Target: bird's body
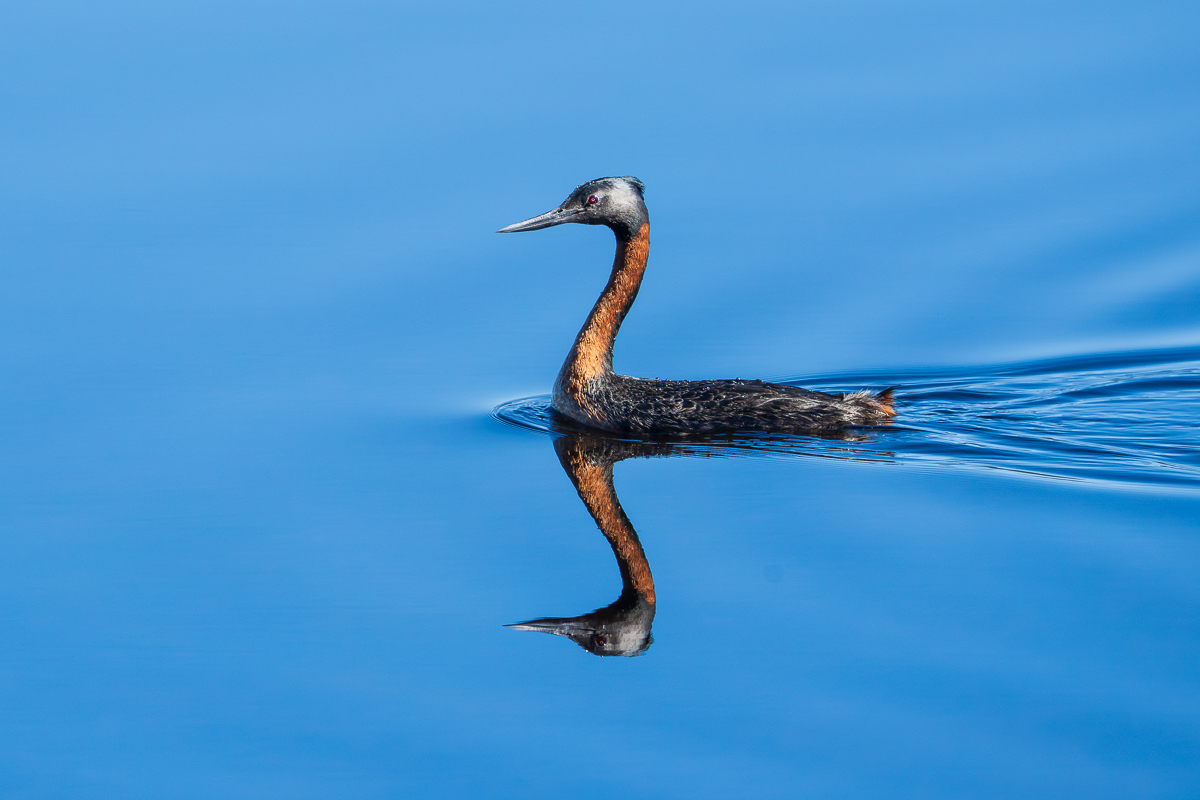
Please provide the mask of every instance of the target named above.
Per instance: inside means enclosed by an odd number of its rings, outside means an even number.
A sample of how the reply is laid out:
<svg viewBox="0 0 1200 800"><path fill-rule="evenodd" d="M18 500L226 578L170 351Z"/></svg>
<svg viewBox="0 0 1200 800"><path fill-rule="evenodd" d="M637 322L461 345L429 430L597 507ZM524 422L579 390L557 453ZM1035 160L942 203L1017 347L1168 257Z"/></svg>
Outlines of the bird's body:
<svg viewBox="0 0 1200 800"><path fill-rule="evenodd" d="M579 186L556 210L504 228L500 232L535 230L569 222L606 225L616 233L617 249L610 279L580 331L554 385L552 404L556 411L580 423L611 432L645 435L689 435L742 431L801 432L882 423L894 415L890 388L877 394L867 391L836 395L754 380L654 380L618 375L612 369L612 353L616 335L640 288L649 253L649 223L640 180L628 177L602 178Z"/></svg>
<svg viewBox="0 0 1200 800"><path fill-rule="evenodd" d="M800 432L859 425L873 425L891 417L890 396L882 397L866 391L835 395L756 380L722 379L692 381L678 380L652 380L614 374L586 388L579 395L556 392L552 404L556 410L579 422L609 431L642 435L687 435L741 431Z"/></svg>

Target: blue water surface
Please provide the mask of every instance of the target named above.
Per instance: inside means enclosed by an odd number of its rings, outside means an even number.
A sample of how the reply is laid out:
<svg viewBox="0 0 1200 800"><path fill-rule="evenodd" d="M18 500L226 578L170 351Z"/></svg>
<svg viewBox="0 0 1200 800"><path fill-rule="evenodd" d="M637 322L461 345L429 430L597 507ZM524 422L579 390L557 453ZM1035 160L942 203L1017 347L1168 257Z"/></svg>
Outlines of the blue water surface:
<svg viewBox="0 0 1200 800"><path fill-rule="evenodd" d="M1200 261L1200 7L1182 2L526 4L11 2L0 9L0 487L0 796L16 798L308 797L1193 798L1200 783ZM562 638L508 629L505 623L582 614L612 602L623 586L613 555L555 455L564 436L544 397L612 262L612 235L579 225L501 238L493 230L555 207L577 183L611 173L645 180L654 240L646 282L617 342L617 369L650 378L764 377L832 391L898 386L896 422L834 438L759 436L655 444L615 464L615 492L643 544L658 595L652 645L638 658L597 658Z"/></svg>

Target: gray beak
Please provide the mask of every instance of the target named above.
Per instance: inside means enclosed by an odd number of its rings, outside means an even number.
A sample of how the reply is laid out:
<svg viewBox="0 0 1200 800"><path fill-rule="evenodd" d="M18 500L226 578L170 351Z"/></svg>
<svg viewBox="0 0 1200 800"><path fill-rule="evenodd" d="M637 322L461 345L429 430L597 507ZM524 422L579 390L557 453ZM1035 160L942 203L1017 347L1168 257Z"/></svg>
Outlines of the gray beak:
<svg viewBox="0 0 1200 800"><path fill-rule="evenodd" d="M520 623L508 624L503 626L522 631L534 631L559 635L586 634L592 632L592 628L581 624L575 618L546 618Z"/></svg>
<svg viewBox="0 0 1200 800"><path fill-rule="evenodd" d="M501 233L519 232L537 230L567 223L578 221L584 214L583 209L565 209L561 206L550 211L535 217L504 227L496 232Z"/></svg>

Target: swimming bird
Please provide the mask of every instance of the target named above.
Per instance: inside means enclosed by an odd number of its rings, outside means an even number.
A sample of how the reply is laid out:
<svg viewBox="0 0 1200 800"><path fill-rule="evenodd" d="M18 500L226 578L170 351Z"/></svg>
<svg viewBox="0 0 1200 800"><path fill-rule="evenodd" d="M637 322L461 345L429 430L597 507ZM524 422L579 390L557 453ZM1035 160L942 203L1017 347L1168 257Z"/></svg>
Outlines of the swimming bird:
<svg viewBox="0 0 1200 800"><path fill-rule="evenodd" d="M531 231L567 223L608 226L616 236L616 253L610 278L580 331L553 386L552 405L556 411L584 425L615 433L679 436L740 431L802 432L887 422L894 414L892 389L831 394L756 380L651 380L615 374L612 364L614 343L621 324L637 296L645 272L649 250L649 215L644 200L644 183L632 176L602 178L579 185L559 206L545 213L500 229L499 233Z"/></svg>

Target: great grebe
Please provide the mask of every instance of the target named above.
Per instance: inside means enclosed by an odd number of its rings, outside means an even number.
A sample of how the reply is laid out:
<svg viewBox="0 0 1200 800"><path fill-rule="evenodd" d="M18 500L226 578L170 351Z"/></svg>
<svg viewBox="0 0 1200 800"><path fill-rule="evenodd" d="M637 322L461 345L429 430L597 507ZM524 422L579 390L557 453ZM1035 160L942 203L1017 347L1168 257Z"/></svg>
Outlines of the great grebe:
<svg viewBox="0 0 1200 800"><path fill-rule="evenodd" d="M736 379L691 381L642 379L613 373L612 362L613 346L622 321L635 300L645 272L649 248L648 212L643 198L644 184L635 177L605 177L578 186L560 206L546 213L501 229L500 233L531 231L567 223L609 226L616 236L616 253L611 276L576 339L553 386L552 405L555 410L580 423L611 432L645 435L684 435L739 431L801 432L884 422L895 415L891 388L875 394L867 390L835 395L784 385Z"/></svg>

